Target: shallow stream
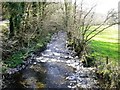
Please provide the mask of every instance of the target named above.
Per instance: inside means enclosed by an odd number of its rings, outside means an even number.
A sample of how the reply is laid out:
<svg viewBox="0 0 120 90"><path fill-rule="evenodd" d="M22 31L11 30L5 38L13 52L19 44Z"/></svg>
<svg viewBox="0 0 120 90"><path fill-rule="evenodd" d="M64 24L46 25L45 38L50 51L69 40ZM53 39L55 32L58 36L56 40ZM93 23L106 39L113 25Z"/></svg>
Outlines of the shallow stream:
<svg viewBox="0 0 120 90"><path fill-rule="evenodd" d="M82 62L77 58L79 57L74 57L74 52L70 50L69 51L66 44L67 42L67 33L62 31L59 31L59 32L53 35L51 40L49 44L48 42L47 49L42 52L40 53L42 54L35 55L33 62L24 69L15 74L8 78L4 80L3 81L3 88L20 88L24 90L27 88L32 88L30 89L36 90L39 88L95 88L99 87L97 85L98 83L96 79L95 81L95 69L93 68L83 67Z"/></svg>

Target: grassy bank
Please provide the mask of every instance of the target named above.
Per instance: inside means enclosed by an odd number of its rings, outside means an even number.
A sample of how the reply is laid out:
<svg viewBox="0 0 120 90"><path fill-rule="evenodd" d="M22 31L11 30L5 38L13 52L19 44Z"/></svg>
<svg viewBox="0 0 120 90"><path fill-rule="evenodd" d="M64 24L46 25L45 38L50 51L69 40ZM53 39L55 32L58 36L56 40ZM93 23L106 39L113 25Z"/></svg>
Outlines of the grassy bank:
<svg viewBox="0 0 120 90"><path fill-rule="evenodd" d="M102 87L109 88L117 88L115 87L119 88L120 86L120 81L119 77L120 75L118 62L119 62L118 56L119 58L118 49L118 30L115 26L110 28L109 28L104 31L97 36L92 39L91 43L92 55L93 56L95 57L94 63L97 68L97 73L99 78L100 84L101 87L104 88ZM95 28L94 26L93 28Z"/></svg>
<svg viewBox="0 0 120 90"><path fill-rule="evenodd" d="M96 55L107 56L109 56L107 57L116 62L117 62L118 58L118 29L114 26L112 27L107 29L98 35L99 36L94 37L91 43L92 50L94 50L94 52Z"/></svg>
<svg viewBox="0 0 120 90"><path fill-rule="evenodd" d="M113 60L116 61L118 60L118 44L116 43L107 42L94 40L92 42L92 49L93 49L95 54L98 55L105 56L106 57L107 56Z"/></svg>

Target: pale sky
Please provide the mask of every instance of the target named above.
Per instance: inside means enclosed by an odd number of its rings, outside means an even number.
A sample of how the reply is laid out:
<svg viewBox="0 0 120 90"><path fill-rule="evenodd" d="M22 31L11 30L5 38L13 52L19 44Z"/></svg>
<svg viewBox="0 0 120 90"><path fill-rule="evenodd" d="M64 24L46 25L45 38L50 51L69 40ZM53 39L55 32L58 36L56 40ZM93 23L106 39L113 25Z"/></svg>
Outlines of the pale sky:
<svg viewBox="0 0 120 90"><path fill-rule="evenodd" d="M114 8L116 11L118 8L118 3L120 0L84 0L85 4L88 6L92 6L96 4L97 4L95 12L96 11L98 13L103 13L104 14L108 12L106 11L110 11L109 10ZM81 0L77 0L78 4ZM73 1L75 0L71 0Z"/></svg>
<svg viewBox="0 0 120 90"><path fill-rule="evenodd" d="M94 0L98 2L97 3L96 12L103 13L105 13L109 10L113 8L116 10L118 10L118 3L120 0Z"/></svg>

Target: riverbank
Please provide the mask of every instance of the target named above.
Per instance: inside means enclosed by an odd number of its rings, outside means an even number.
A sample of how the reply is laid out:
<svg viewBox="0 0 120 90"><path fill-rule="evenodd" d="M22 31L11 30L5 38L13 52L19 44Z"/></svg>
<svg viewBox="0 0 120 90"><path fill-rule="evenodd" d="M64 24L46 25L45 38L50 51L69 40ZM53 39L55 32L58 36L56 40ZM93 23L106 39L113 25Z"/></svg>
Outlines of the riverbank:
<svg viewBox="0 0 120 90"><path fill-rule="evenodd" d="M33 61L33 63L23 70L17 74L12 75L13 77L14 78L5 79L4 87L4 88L8 88L12 87L29 88L35 89L36 88L79 88L98 88L98 86L99 86L97 81L95 78L95 71L94 73L95 68L85 68L82 63L79 59L78 57L73 57L74 55L72 57L73 51L69 50L68 49L66 44L67 36L66 32L60 31L58 33L53 35L51 40L50 43L47 44L46 50L45 50L40 54L36 55Z"/></svg>

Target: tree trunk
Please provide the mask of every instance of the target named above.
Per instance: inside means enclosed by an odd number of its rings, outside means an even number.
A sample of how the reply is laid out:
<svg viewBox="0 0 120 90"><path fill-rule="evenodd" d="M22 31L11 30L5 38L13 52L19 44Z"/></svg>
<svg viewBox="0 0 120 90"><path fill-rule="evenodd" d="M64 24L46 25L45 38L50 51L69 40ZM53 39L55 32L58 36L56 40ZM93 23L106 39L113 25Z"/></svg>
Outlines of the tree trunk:
<svg viewBox="0 0 120 90"><path fill-rule="evenodd" d="M9 29L10 27L9 39L11 39L14 35L14 28L13 17L11 16L9 20L10 22L10 26Z"/></svg>

